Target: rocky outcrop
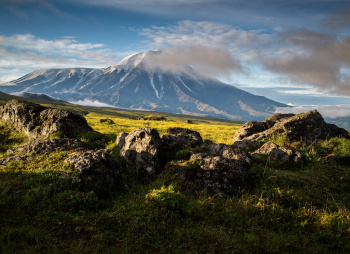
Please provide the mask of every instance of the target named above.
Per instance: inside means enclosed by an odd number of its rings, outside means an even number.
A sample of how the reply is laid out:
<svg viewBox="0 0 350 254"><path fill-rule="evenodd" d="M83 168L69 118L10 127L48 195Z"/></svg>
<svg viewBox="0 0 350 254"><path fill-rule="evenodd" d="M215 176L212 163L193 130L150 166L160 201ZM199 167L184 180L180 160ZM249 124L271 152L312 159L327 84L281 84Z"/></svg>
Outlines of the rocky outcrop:
<svg viewBox="0 0 350 254"><path fill-rule="evenodd" d="M232 193L233 189L243 178L251 166L252 160L245 148L237 146L228 146L219 144L212 154L207 154L201 153L193 154L188 162L186 162L179 167L178 172L179 177L188 184L192 184L196 189L201 188L206 188L213 192L225 195Z"/></svg>
<svg viewBox="0 0 350 254"><path fill-rule="evenodd" d="M52 133L57 133L67 137L72 137L74 131L88 132L93 130L87 123L86 119L81 115L70 112L64 110L47 108L37 104L26 102L20 102L16 100L12 100L0 108L0 119L13 125L17 129L24 132L29 138L49 137Z"/></svg>
<svg viewBox="0 0 350 254"><path fill-rule="evenodd" d="M202 145L203 143L202 137L200 135L197 131L190 130L185 128L173 127L167 130L168 134L166 134L161 137L162 155L161 155L163 160L168 160L175 153L180 150L187 148L187 147L192 148L198 147Z"/></svg>
<svg viewBox="0 0 350 254"><path fill-rule="evenodd" d="M302 139L308 141L314 141L323 140L339 136L349 138L349 133L344 129L340 128L333 124L326 123L321 115L315 110L296 115L290 114L276 114L262 122L251 121L244 124L240 130L235 135L232 142L245 140L248 141L258 141L279 135L283 136L290 141L298 141Z"/></svg>
<svg viewBox="0 0 350 254"><path fill-rule="evenodd" d="M32 152L37 154L48 153L55 151L65 151L79 149L88 149L89 145L84 142L74 139L43 139L39 140L35 140L13 148L6 151L11 153L18 152Z"/></svg>
<svg viewBox="0 0 350 254"><path fill-rule="evenodd" d="M270 141L266 143L252 154L265 154L275 160L277 160L281 162L287 162L302 163L303 159L301 153L293 150L282 147L279 146L271 141Z"/></svg>
<svg viewBox="0 0 350 254"><path fill-rule="evenodd" d="M139 178L147 180L154 178L156 174L160 173L161 168L160 157L161 139L157 130L149 127L143 127L145 128L140 128L133 131L125 137L119 139L118 145L121 149L120 152L121 156L126 160L127 167L135 169ZM122 147L122 141L120 140L124 140L124 144Z"/></svg>
<svg viewBox="0 0 350 254"><path fill-rule="evenodd" d="M120 163L113 158L110 154L105 151L97 151L89 150L80 152L66 159L64 162L71 164L78 173L82 183L82 191L87 192L93 191L99 196L103 197L109 195L112 190L122 186L122 167Z"/></svg>

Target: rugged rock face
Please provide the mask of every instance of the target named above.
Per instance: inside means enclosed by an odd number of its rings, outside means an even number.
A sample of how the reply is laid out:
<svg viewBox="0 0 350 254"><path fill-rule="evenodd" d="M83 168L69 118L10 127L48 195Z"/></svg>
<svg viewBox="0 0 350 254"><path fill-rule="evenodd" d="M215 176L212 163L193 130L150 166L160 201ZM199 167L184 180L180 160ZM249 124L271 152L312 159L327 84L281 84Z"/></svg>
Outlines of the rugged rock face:
<svg viewBox="0 0 350 254"><path fill-rule="evenodd" d="M24 132L30 138L48 137L52 134L58 132L68 137L72 137L72 131L77 130L83 132L94 131L87 123L86 119L81 115L58 109L50 109L37 104L26 102L21 102L13 100L0 108L0 119L13 125L17 129Z"/></svg>
<svg viewBox="0 0 350 254"><path fill-rule="evenodd" d="M302 139L309 141L325 140L326 139L341 136L349 139L349 133L344 129L340 128L335 125L326 123L321 115L315 110L296 115L290 114L278 114L274 115L262 122L257 122L253 121L245 123L242 127L235 135L232 142L244 140L251 141L257 141L277 135L282 135L291 141L298 141Z"/></svg>
<svg viewBox="0 0 350 254"><path fill-rule="evenodd" d="M232 193L234 186L242 180L248 170L250 169L252 160L249 154L243 147L235 146L227 146L220 144L216 146L219 149L214 149L214 154L205 154L201 153L193 154L188 162L179 168L178 173L179 177L186 182L194 185L194 188L207 188L213 192L225 195Z"/></svg>
<svg viewBox="0 0 350 254"><path fill-rule="evenodd" d="M180 150L184 149L188 147L192 148L201 146L203 143L202 137L200 135L197 131L190 130L184 128L174 127L167 130L168 134L166 134L161 137L162 147L162 159L165 160L169 159L171 156L171 154L173 154Z"/></svg>
<svg viewBox="0 0 350 254"><path fill-rule="evenodd" d="M77 149L88 149L89 145L84 142L74 139L43 139L39 140L35 140L13 148L8 150L7 152L27 152L29 151L38 154L47 153L52 152L57 150L64 151L72 150Z"/></svg>
<svg viewBox="0 0 350 254"><path fill-rule="evenodd" d="M74 169L78 171L82 182L82 191L87 192L94 191L97 195L102 196L108 196L111 190L117 187L122 186L122 167L120 163L115 160L112 156L105 151L97 151L89 150L80 152L66 159L64 163L69 163L73 165Z"/></svg>
<svg viewBox="0 0 350 254"><path fill-rule="evenodd" d="M123 132L119 134L116 139L116 143L120 150L124 147L125 143L125 138L127 137L128 133Z"/></svg>
<svg viewBox="0 0 350 254"><path fill-rule="evenodd" d="M302 160L302 156L299 152L295 152L289 149L282 147L279 146L271 141L265 143L260 149L256 150L253 154L265 154L274 159L283 162L287 162L302 163L303 159Z"/></svg>
<svg viewBox="0 0 350 254"><path fill-rule="evenodd" d="M157 130L149 127L143 127L145 128L140 128L133 131L124 138L124 147L120 141L118 145L122 146L120 152L121 156L125 159L128 167L136 169L139 178L145 178L145 180L152 179L161 169L161 165L159 160L161 143L161 139ZM122 138L119 140L123 140Z"/></svg>

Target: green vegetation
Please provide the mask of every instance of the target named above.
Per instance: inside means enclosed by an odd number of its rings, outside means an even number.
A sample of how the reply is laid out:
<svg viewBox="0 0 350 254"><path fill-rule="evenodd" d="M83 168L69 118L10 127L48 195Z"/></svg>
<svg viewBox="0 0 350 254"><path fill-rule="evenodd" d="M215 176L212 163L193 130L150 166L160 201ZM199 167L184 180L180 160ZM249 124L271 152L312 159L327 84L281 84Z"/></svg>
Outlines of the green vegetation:
<svg viewBox="0 0 350 254"><path fill-rule="evenodd" d="M25 135L15 130L12 126L2 122L0 122L0 152L4 152L9 149L26 141L27 141L27 139Z"/></svg>
<svg viewBox="0 0 350 254"><path fill-rule="evenodd" d="M290 143L276 136L279 142L298 150L308 159L302 166L282 166L263 156L255 156L253 167L232 196L226 197L211 194L205 190L194 190L183 184L176 174L176 164L169 163L156 180L148 184L138 182L133 172L124 171L125 187L123 191L116 191L107 199L99 199L93 192L83 193L79 191L79 179L68 165L63 162L73 151L36 155L29 152L27 161L9 163L5 166L0 166L0 252L5 253L350 253L350 164L342 164L326 159L329 154L345 157L350 155L350 141L337 138L317 143L307 144L302 142ZM234 133L240 126L225 122L220 123L207 119L208 123L196 121L197 125L188 125L182 119L165 117L174 121L139 121L117 115L105 109L99 113L93 112L85 114L89 123L95 130L107 134L103 139L97 134L83 134L81 138L94 144L99 148L108 148L117 159L121 160L114 142L117 135L122 131L129 132L139 127L148 126L157 128L163 134L167 128L177 126L199 131L204 139L230 144ZM0 148L2 152L27 140L24 136L6 124L0 124ZM175 156L180 158L189 156L190 149L184 149ZM98 123L101 118L111 118L116 124ZM198 166L196 161L183 163L189 169ZM1 154L0 159L5 158L9 154Z"/></svg>
<svg viewBox="0 0 350 254"><path fill-rule="evenodd" d="M106 124L100 123L100 119L107 116L103 115L94 113L90 113L84 116L91 127L95 130L99 132L107 134L111 136L116 136L123 132L129 133L134 130L138 128L147 127L155 128L159 131L160 135L166 134L168 128L175 127L188 128L199 132L204 140L206 139L211 140L217 143L221 143L232 144L232 139L234 134L240 127L240 125L234 124L231 122L222 122L222 123L215 121L209 119L204 122L199 122L197 119L198 124L189 124L180 118L173 118L167 117L168 121L143 120L143 121L128 118L124 118L118 117L112 115L108 115L108 118L114 121L116 124Z"/></svg>

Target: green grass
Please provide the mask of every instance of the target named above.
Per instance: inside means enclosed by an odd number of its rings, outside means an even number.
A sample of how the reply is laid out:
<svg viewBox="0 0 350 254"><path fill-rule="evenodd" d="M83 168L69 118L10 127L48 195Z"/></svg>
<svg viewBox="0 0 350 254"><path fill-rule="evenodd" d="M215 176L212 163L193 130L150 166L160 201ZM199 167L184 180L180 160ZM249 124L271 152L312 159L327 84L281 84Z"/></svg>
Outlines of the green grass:
<svg viewBox="0 0 350 254"><path fill-rule="evenodd" d="M217 143L221 143L232 144L233 134L242 126L237 124L229 123L219 123L215 121L211 121L207 120L205 123L201 122L194 124L189 124L181 120L177 119L172 119L171 117L167 117L168 121L146 120L136 120L132 119L109 116L108 117L116 123L114 124L110 124L100 123L101 115L94 113L90 113L85 116L90 126L96 131L110 135L111 137L119 135L121 132L125 132L129 133L134 130L138 128L147 127L155 128L159 131L160 135L166 134L168 128L173 127L189 128L189 129L197 131L201 134L203 140L208 139L213 141Z"/></svg>
<svg viewBox="0 0 350 254"><path fill-rule="evenodd" d="M0 123L0 152L4 152L9 149L26 141L28 140L24 134L17 131L11 125L1 122Z"/></svg>
<svg viewBox="0 0 350 254"><path fill-rule="evenodd" d="M132 171L126 170L123 175L125 183L125 190L115 190L108 199L100 199L93 193L83 193L79 191L80 182L69 165L64 164L64 160L74 152L55 152L41 155L27 154L29 158L26 162L12 162L5 166L0 166L0 253L7 253L350 253L350 166L327 162L323 159L331 153L341 156L350 156L350 145L348 140L338 138L311 144L291 144L280 138L275 137L279 142L298 150L308 158L302 166L282 165L264 156L253 156L254 164L241 185L237 187L233 195L228 197L213 194L205 190L193 190L180 181L176 174L176 164L169 163L164 170L153 182L146 184L138 181ZM86 142L91 142L100 148L109 148L118 159L118 152L114 142L116 136L122 131L129 132L139 127L148 126L157 128L162 135L169 126L184 127L199 131L203 137L219 142L230 144L234 133L240 127L230 122L220 123L207 119L192 125L187 124L181 119L166 115L167 121L139 121L104 111L104 115L94 112L86 114L87 120L95 130L109 134L97 144L98 139L91 134L81 136ZM25 136L7 125L0 124L1 147L2 151L26 141ZM116 124L98 123L100 118L111 118ZM184 150L177 157L187 156L190 151ZM196 166L195 163L182 163L186 166ZM8 154L1 154L0 158L5 158Z"/></svg>

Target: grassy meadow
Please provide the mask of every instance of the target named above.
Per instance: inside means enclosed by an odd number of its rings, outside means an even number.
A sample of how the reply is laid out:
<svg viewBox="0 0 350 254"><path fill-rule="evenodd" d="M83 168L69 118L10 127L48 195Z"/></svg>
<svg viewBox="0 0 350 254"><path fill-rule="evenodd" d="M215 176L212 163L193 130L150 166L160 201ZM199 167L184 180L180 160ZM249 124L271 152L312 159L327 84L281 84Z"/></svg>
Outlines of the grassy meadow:
<svg viewBox="0 0 350 254"><path fill-rule="evenodd" d="M100 199L93 192L83 193L79 191L79 181L69 165L62 162L75 151L56 152L38 155L29 152L27 161L13 162L0 167L0 253L314 253L350 253L350 166L346 159L350 154L350 140L338 138L311 144L294 144L275 136L274 141L282 145L292 147L303 154L305 161L302 165L283 164L261 155L253 155L254 165L232 196L225 197L202 190L191 190L176 175L177 162L170 162L156 180L148 184L138 182L132 170L126 170L123 175L125 185L122 190L116 190L106 199ZM129 119L147 115L151 113L78 107L74 110L83 112L89 124L97 131L106 134L104 140L96 140L96 136L83 133L80 138L101 149L108 148L122 164L114 139L122 131L128 132L144 126L156 128L163 135L168 127L183 127L198 131L204 139L231 144L233 135L242 126L235 122L201 118L190 118L196 124L187 124L181 116L158 113L168 121L136 120ZM11 155L6 150L27 141L26 137L6 124L0 123L0 159ZM106 118L112 119L114 124L99 122ZM339 161L328 155L335 154L344 160ZM66 108L73 107L65 103Z"/></svg>
<svg viewBox="0 0 350 254"><path fill-rule="evenodd" d="M233 135L241 126L241 125L229 123L222 123L214 121L207 120L205 123L201 122L196 123L194 119L194 124L190 124L186 123L183 119L178 120L174 120L166 115L166 121L142 120L135 120L128 118L121 118L110 116L108 116L108 119L112 119L115 124L104 123L100 123L101 115L96 113L88 113L85 117L91 127L95 130L102 133L112 135L117 135L122 132L130 133L132 131L138 128L149 127L157 129L160 135L166 134L168 128L173 127L178 127L191 129L199 132L204 140L208 139L218 143L232 144Z"/></svg>

